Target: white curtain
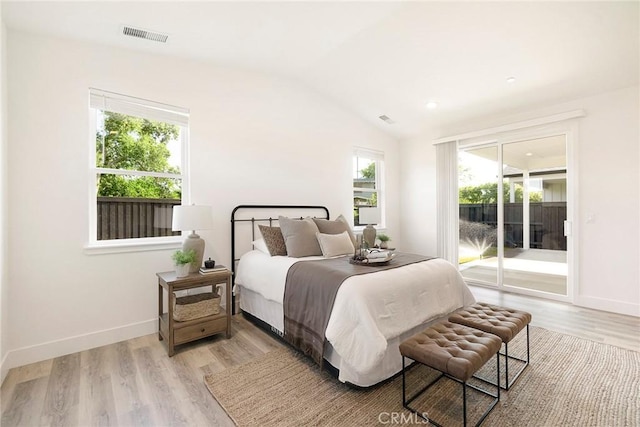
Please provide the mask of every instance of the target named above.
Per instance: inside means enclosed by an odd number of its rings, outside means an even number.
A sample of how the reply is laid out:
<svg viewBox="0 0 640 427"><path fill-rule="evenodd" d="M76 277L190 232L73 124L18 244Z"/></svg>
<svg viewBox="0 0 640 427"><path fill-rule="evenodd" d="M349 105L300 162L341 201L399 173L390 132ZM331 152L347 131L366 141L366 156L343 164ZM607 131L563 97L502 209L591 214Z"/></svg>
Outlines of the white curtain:
<svg viewBox="0 0 640 427"><path fill-rule="evenodd" d="M458 147L457 141L449 141L451 142L440 143L436 145L437 213L437 244L438 256L447 260L458 266L458 163L457 159L458 155Z"/></svg>

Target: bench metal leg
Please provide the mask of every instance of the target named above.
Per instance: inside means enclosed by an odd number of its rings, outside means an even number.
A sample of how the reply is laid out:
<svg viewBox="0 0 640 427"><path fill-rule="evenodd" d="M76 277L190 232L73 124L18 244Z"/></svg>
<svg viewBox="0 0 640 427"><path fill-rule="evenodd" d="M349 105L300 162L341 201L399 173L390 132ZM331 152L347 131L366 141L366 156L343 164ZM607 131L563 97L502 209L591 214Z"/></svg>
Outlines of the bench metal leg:
<svg viewBox="0 0 640 427"><path fill-rule="evenodd" d="M508 348L508 343L504 343L505 349L505 353L498 352L498 356L505 356L505 386L502 386L502 382L498 378L498 383L494 383L491 381L481 377L474 375L474 378L489 384L495 385L499 383L501 388L507 391L515 382L523 372L528 365L529 367L530 357L530 347L529 326L527 323L526 328L527 352L527 356L526 360L521 358L509 355ZM525 363L516 374L509 382L509 359L520 361Z"/></svg>
<svg viewBox="0 0 640 427"><path fill-rule="evenodd" d="M463 393L463 426L466 427L467 427L467 419L466 400L466 389L467 383L466 381L462 383Z"/></svg>
<svg viewBox="0 0 640 427"><path fill-rule="evenodd" d="M526 328L527 352L527 356L526 360L517 357L509 356L508 351L508 345L509 344L505 343L505 385L504 389L508 391L513 384L519 377L527 366L529 366L530 358L530 349L529 326L527 323ZM521 369L517 372L515 376L509 382L509 378L508 367L509 359L517 360L523 362L525 362Z"/></svg>
<svg viewBox="0 0 640 427"><path fill-rule="evenodd" d="M500 358L499 352L496 356L496 380L495 384L487 381L486 382L496 386L497 391L495 395L478 387L444 373L440 372L440 375L416 393L409 399L407 399L406 386L406 372L407 368L405 362L405 356L402 356L402 389L403 407L414 413L425 421L438 427L442 427L442 425L430 418L427 418L417 410L408 405L437 382L444 377L454 380L462 385L463 397L463 426L467 427L467 387L471 388L488 396L493 398L492 402L474 426L479 427L500 400ZM421 362L414 361L416 364Z"/></svg>

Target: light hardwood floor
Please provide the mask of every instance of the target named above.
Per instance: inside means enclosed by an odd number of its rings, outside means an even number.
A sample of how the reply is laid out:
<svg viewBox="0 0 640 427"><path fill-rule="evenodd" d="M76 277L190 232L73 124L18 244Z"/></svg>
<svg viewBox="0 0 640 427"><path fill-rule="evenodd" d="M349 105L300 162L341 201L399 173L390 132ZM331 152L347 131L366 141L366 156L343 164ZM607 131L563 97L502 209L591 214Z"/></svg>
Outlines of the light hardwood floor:
<svg viewBox="0 0 640 427"><path fill-rule="evenodd" d="M203 375L223 370L246 362L283 344L238 315L232 319L233 337L228 340L220 335L178 347L175 357L168 358L164 345L154 334L13 369L9 373L1 387L2 427L42 425L75 426L103 425L152 426L178 425L195 426L232 426L232 422L204 386ZM532 325L612 345L640 351L640 319L576 307L567 304L500 292L491 289L471 287L477 300L532 312Z"/></svg>
<svg viewBox="0 0 640 427"><path fill-rule="evenodd" d="M584 308L565 303L511 293L501 292L494 289L475 286L470 286L471 290L478 301L526 311L532 314L532 320L531 325L586 339L640 352L640 318Z"/></svg>

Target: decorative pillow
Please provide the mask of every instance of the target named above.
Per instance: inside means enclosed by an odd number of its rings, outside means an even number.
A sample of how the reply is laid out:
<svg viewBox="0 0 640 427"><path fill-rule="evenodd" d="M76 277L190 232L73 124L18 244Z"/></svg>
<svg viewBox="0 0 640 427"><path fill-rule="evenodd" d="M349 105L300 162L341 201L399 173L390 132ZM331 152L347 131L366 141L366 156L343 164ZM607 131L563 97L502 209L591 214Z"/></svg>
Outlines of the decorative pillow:
<svg viewBox="0 0 640 427"><path fill-rule="evenodd" d="M258 225L259 229L262 235L267 248L268 252L271 256L287 256L287 251L285 243L281 229L278 227L270 227L262 225Z"/></svg>
<svg viewBox="0 0 640 427"><path fill-rule="evenodd" d="M268 255L271 255L264 239L263 237L262 239L258 239L252 242L254 249L264 253Z"/></svg>
<svg viewBox="0 0 640 427"><path fill-rule="evenodd" d="M343 215L340 215L334 220L319 219L315 218L313 219L318 228L320 233L327 234L339 234L345 231L347 232L351 240L353 245L355 246L357 241L355 235L352 230L351 227L346 219Z"/></svg>
<svg viewBox="0 0 640 427"><path fill-rule="evenodd" d="M354 253L354 246L347 231L345 231L339 234L328 234L316 233L317 239L321 248L323 256L327 258L343 255L350 255Z"/></svg>
<svg viewBox="0 0 640 427"><path fill-rule="evenodd" d="M315 234L319 231L315 223L311 218L307 218L300 220L296 220L281 216L279 216L279 223L286 247L287 255L291 257L301 257L322 255L322 252Z"/></svg>

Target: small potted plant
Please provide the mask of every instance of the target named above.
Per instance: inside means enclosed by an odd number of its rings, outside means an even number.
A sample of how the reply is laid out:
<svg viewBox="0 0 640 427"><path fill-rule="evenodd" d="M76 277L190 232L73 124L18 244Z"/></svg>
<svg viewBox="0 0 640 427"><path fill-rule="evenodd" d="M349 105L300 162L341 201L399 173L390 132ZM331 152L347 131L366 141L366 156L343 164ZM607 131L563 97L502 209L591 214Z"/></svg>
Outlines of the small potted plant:
<svg viewBox="0 0 640 427"><path fill-rule="evenodd" d="M379 247L382 249L387 249L388 247L388 242L391 240L389 236L385 234L379 234L377 237L380 242L380 243Z"/></svg>
<svg viewBox="0 0 640 427"><path fill-rule="evenodd" d="M195 262L196 254L194 250L190 249L186 251L179 250L175 252L172 256L174 262L176 267L176 273L177 277L184 277L188 276L190 267L192 262Z"/></svg>

